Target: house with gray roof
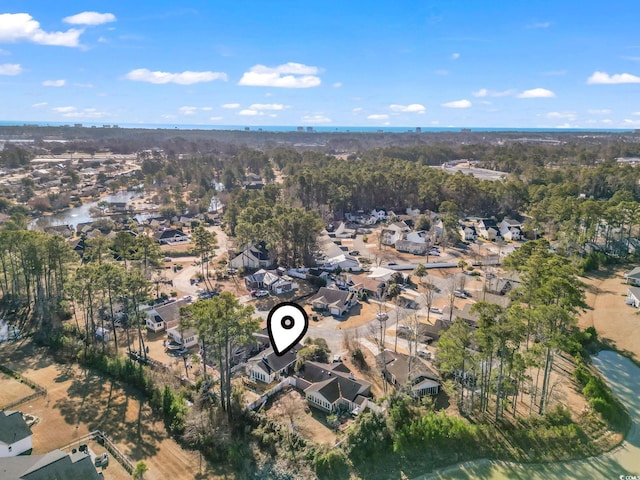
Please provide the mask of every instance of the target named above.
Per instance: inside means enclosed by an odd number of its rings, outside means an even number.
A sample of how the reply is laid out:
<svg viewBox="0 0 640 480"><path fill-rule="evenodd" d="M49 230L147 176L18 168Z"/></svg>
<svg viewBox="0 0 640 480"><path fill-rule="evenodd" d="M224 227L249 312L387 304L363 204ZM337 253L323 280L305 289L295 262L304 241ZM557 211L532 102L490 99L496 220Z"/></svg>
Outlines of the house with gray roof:
<svg viewBox="0 0 640 480"><path fill-rule="evenodd" d="M334 412L341 409L354 413L358 413L365 407L371 395L371 383L355 378L347 366L340 362L330 364L308 361L304 363L296 379L296 387L302 390L308 403L312 406L328 412Z"/></svg>
<svg viewBox="0 0 640 480"><path fill-rule="evenodd" d="M628 290L627 295L626 304L634 306L636 308L640 308L640 287L629 287Z"/></svg>
<svg viewBox="0 0 640 480"><path fill-rule="evenodd" d="M262 353L249 360L248 364L249 376L252 381L269 384L274 381L292 374L297 360L297 353L304 347L299 344L280 356L275 354L272 347L270 347Z"/></svg>
<svg viewBox="0 0 640 480"><path fill-rule="evenodd" d="M32 450L32 432L24 419L22 413L18 411L0 411L0 458L20 455L28 453ZM1 474L0 469L0 478L4 478Z"/></svg>
<svg viewBox="0 0 640 480"><path fill-rule="evenodd" d="M640 286L640 267L636 267L624 275L624 277L627 281L627 285L628 284L636 286Z"/></svg>
<svg viewBox="0 0 640 480"><path fill-rule="evenodd" d="M331 315L338 316L343 316L357 303L356 294L350 291L341 290L333 288L321 287L316 295L309 300L314 310L323 311L328 311Z"/></svg>
<svg viewBox="0 0 640 480"><path fill-rule="evenodd" d="M433 372L418 358L413 358L410 364L408 355L389 350L385 350L376 356L376 360L386 381L393 385L396 389L408 391L411 396L421 397L427 395L437 395L440 388L440 383L437 375ZM408 367L411 363L411 369Z"/></svg>
<svg viewBox="0 0 640 480"><path fill-rule="evenodd" d="M40 455L25 455L7 458L0 458L0 479L5 480L101 480L105 477L98 473L89 454L79 452L68 454L60 450L54 450L46 454Z"/></svg>

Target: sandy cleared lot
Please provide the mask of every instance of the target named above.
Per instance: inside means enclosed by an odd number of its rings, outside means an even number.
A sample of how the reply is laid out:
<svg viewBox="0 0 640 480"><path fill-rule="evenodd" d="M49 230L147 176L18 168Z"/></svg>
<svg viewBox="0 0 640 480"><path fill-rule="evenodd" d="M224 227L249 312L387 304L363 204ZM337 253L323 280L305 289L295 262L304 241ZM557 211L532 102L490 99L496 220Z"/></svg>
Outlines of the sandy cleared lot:
<svg viewBox="0 0 640 480"><path fill-rule="evenodd" d="M618 349L632 353L636 361L640 361L640 336L637 329L640 325L640 316L638 310L625 303L628 285L623 277L625 270L598 272L582 279L587 285L586 303L592 308L579 317L579 324L580 328L595 327L600 337L611 341Z"/></svg>
<svg viewBox="0 0 640 480"><path fill-rule="evenodd" d="M29 345L4 344L0 349L0 361L37 383L47 388L48 396L20 405L19 410L40 417L40 422L33 427L33 441L34 453L42 453L65 446L93 430L103 430L134 464L141 460L147 463L149 471L144 477L148 480L170 478L174 480L191 480L195 478L218 478L225 473L203 464L203 476L200 477L198 453L184 450L166 433L162 419L153 413L145 399L134 389L77 366L55 364L45 349L36 349ZM110 468L107 468L105 478L120 480L120 476L109 477Z"/></svg>

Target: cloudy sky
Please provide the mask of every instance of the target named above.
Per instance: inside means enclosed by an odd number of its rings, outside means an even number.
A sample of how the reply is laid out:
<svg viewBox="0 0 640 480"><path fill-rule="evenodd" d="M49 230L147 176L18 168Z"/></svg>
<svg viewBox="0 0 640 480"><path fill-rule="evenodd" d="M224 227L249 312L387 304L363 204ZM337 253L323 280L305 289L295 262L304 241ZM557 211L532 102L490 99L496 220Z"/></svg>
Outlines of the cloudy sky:
<svg viewBox="0 0 640 480"><path fill-rule="evenodd" d="M114 123L237 125L398 126L640 128L640 4L636 1L579 1L403 2L346 0L268 1L229 0L203 1L28 1L4 0L0 7L0 120Z"/></svg>

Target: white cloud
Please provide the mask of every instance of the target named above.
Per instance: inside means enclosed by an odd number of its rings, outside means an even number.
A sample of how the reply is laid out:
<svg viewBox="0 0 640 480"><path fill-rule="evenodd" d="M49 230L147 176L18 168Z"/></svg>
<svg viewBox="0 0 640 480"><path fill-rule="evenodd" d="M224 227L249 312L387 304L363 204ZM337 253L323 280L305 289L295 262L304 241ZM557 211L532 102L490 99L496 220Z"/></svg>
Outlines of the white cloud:
<svg viewBox="0 0 640 480"><path fill-rule="evenodd" d="M213 116L208 118L210 119L208 120L215 121L219 121L223 119L223 117L221 116Z"/></svg>
<svg viewBox="0 0 640 480"><path fill-rule="evenodd" d="M253 116L264 115L264 112L250 109L244 109L240 111L239 110L238 115L245 116Z"/></svg>
<svg viewBox="0 0 640 480"><path fill-rule="evenodd" d="M176 119L177 117L176 115L170 114L165 114L161 115L161 118L168 120Z"/></svg>
<svg viewBox="0 0 640 480"><path fill-rule="evenodd" d="M425 113L426 110L423 104L413 104L405 105L391 104L389 107L392 111L397 112L403 112L418 113L420 114Z"/></svg>
<svg viewBox="0 0 640 480"><path fill-rule="evenodd" d="M198 108L199 107L191 106L183 106L178 109L181 115L193 115L197 112Z"/></svg>
<svg viewBox="0 0 640 480"><path fill-rule="evenodd" d="M199 72L191 71L186 71L179 73L174 73L158 71L152 71L143 68L133 70L126 74L126 78L133 81L138 81L156 84L164 84L173 83L183 85L189 85L197 83L208 82L216 80L227 81L227 74L223 72L203 71Z"/></svg>
<svg viewBox="0 0 640 480"><path fill-rule="evenodd" d="M574 112L561 112L553 111L555 112L550 112L545 115L547 118L560 119L566 119L572 121L576 120L577 116Z"/></svg>
<svg viewBox="0 0 640 480"><path fill-rule="evenodd" d="M332 121L330 118L322 114L317 114L313 115L306 115L300 118L305 123L311 123L318 124L327 123L331 123Z"/></svg>
<svg viewBox="0 0 640 480"><path fill-rule="evenodd" d="M94 85L90 83L74 83L73 86L80 88L94 88Z"/></svg>
<svg viewBox="0 0 640 480"><path fill-rule="evenodd" d="M611 124L614 122L610 119L603 119L602 121L601 119L601 123L605 124L609 125L607 124Z"/></svg>
<svg viewBox="0 0 640 480"><path fill-rule="evenodd" d="M289 108L290 108L290 106L281 104L253 104L249 106L249 109L254 110L283 110Z"/></svg>
<svg viewBox="0 0 640 480"><path fill-rule="evenodd" d="M298 63L290 62L273 68L258 64L250 68L249 71L244 73L238 84L244 86L256 86L286 88L307 88L316 87L321 84L321 79L317 76L321 71L318 67L305 65Z"/></svg>
<svg viewBox="0 0 640 480"><path fill-rule="evenodd" d="M224 104L220 107L227 109L236 109L240 107L240 104L238 103L226 103L228 104Z"/></svg>
<svg viewBox="0 0 640 480"><path fill-rule="evenodd" d="M46 106L49 104L46 102L39 102L41 103L36 103L32 105L32 108L41 108Z"/></svg>
<svg viewBox="0 0 640 480"><path fill-rule="evenodd" d="M364 109L361 107L356 107L352 109L352 113L358 113L362 111Z"/></svg>
<svg viewBox="0 0 640 480"><path fill-rule="evenodd" d="M343 84L341 83L343 82L336 82L331 85L335 88L341 88Z"/></svg>
<svg viewBox="0 0 640 480"><path fill-rule="evenodd" d="M515 89L510 89L502 91L495 91L489 90L485 88L482 88L472 93L473 96L478 97L500 97L509 96L515 94Z"/></svg>
<svg viewBox="0 0 640 480"><path fill-rule="evenodd" d="M372 115L368 115L367 119L372 120L385 120L389 118L389 115L385 114L370 114Z"/></svg>
<svg viewBox="0 0 640 480"><path fill-rule="evenodd" d="M526 90L517 95L518 98L552 98L556 96L555 93L547 89L541 88L533 88L535 89Z"/></svg>
<svg viewBox="0 0 640 480"><path fill-rule="evenodd" d="M19 74L22 72L22 68L20 64L0 64L0 75L10 76L14 76Z"/></svg>
<svg viewBox="0 0 640 480"><path fill-rule="evenodd" d="M1 49L0 47L0 55L5 56L7 56L11 55L11 52L7 50Z"/></svg>
<svg viewBox="0 0 640 480"><path fill-rule="evenodd" d="M442 107L449 108L456 108L460 109L464 108L468 108L472 106L472 104L469 100L465 99L454 101L453 101L441 104Z"/></svg>
<svg viewBox="0 0 640 480"><path fill-rule="evenodd" d="M451 56L451 58L454 60L456 60L460 58L460 53L455 52L455 54L454 52Z"/></svg>
<svg viewBox="0 0 640 480"><path fill-rule="evenodd" d="M608 73L596 71L587 79L587 84L619 84L640 83L640 77L632 74L626 73L609 75Z"/></svg>
<svg viewBox="0 0 640 480"><path fill-rule="evenodd" d="M634 119L624 119L624 124L627 125L636 126L640 126L640 120Z"/></svg>
<svg viewBox="0 0 640 480"><path fill-rule="evenodd" d="M199 108L203 111L212 111L213 109L212 107L207 106Z"/></svg>
<svg viewBox="0 0 640 480"><path fill-rule="evenodd" d="M5 14L0 14L0 42L9 43L13 43L23 41L27 41L43 45L74 47L79 47L79 37L85 30L72 28L63 32L46 32L40 28L40 23L27 13Z"/></svg>
<svg viewBox="0 0 640 480"><path fill-rule="evenodd" d="M551 26L551 22L535 22L537 23L533 23L526 26L526 28L531 29L545 29Z"/></svg>
<svg viewBox="0 0 640 480"><path fill-rule="evenodd" d="M86 11L78 14L66 17L62 20L66 23L77 25L98 25L112 22L116 21L115 15L111 13L102 13Z"/></svg>
<svg viewBox="0 0 640 480"><path fill-rule="evenodd" d="M640 56L622 56L621 58L625 60L634 61L636 61L634 62L640 61Z"/></svg>
<svg viewBox="0 0 640 480"><path fill-rule="evenodd" d="M65 85L67 80L61 79L57 80L46 80L42 82L42 85L48 87L61 87Z"/></svg>
<svg viewBox="0 0 640 480"><path fill-rule="evenodd" d="M77 110L76 107L72 106L65 106L63 107L57 107L53 108L53 111L60 113L68 113Z"/></svg>
<svg viewBox="0 0 640 480"><path fill-rule="evenodd" d="M637 116L639 116L640 115L640 111L636 111L638 112L632 112L632 115Z"/></svg>
<svg viewBox="0 0 640 480"><path fill-rule="evenodd" d="M612 113L612 110L608 109L591 109L587 110L587 112L592 115L606 115Z"/></svg>
<svg viewBox="0 0 640 480"><path fill-rule="evenodd" d="M449 71L445 69L440 69L435 71L435 72L437 75L441 75L444 76L449 74Z"/></svg>

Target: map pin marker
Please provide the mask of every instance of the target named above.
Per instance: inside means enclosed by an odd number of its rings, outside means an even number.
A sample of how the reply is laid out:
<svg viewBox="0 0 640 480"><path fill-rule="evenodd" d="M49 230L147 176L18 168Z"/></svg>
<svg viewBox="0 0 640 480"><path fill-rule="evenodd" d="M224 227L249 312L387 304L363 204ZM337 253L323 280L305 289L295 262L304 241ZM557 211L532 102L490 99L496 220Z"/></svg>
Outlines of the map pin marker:
<svg viewBox="0 0 640 480"><path fill-rule="evenodd" d="M289 302L283 302L272 308L268 315L267 322L267 328L270 340L275 354L279 356L283 355L298 343L304 336L308 328L309 323L307 314L302 307L295 303Z"/></svg>

